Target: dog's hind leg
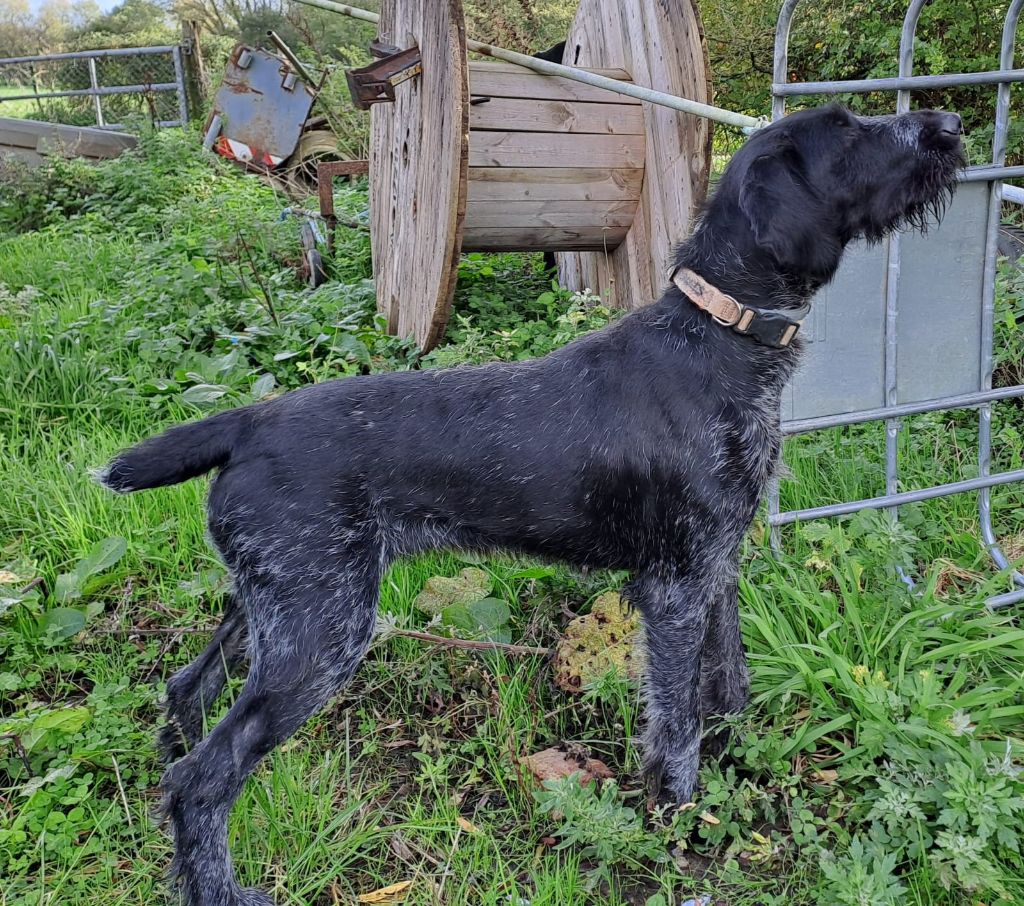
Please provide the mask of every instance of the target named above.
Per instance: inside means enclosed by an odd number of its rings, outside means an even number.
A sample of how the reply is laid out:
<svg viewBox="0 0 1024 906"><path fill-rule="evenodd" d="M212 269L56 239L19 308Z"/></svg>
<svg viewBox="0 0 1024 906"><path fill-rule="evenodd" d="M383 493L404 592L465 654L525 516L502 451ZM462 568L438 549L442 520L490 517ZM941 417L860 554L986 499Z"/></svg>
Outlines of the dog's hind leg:
<svg viewBox="0 0 1024 906"><path fill-rule="evenodd" d="M725 579L713 602L702 656L700 678L701 708L705 722L739 713L749 701L749 677L746 654L741 633L736 581L734 576ZM719 754L728 742L728 729L717 725L704 740L703 749L710 754Z"/></svg>
<svg viewBox="0 0 1024 906"><path fill-rule="evenodd" d="M165 811L170 821L175 845L174 872L188 906L267 906L273 901L258 890L241 888L235 879L228 847L227 819L246 778L259 761L321 708L355 674L373 635L380 572L376 552L361 561L375 563L358 574L349 572L342 576L295 576L239 580L238 586L249 620L250 669L245 686L223 720L189 754L166 770L162 783Z"/></svg>
<svg viewBox="0 0 1024 906"><path fill-rule="evenodd" d="M208 645L194 661L177 672L168 680L165 705L166 723L159 734L158 749L165 764L173 762L196 744L202 736L205 718L223 689L228 675L232 674L244 661L247 629L244 611L233 594L228 600L221 622Z"/></svg>
<svg viewBox="0 0 1024 906"><path fill-rule="evenodd" d="M646 727L644 737L644 768L657 793L664 785L678 803L691 801L696 786L699 762L702 721L700 702L700 664L715 594L722 580L723 561L709 558L702 563L691 563L683 571L666 564L644 571L630 585L627 595L643 614L647 652L646 699Z"/></svg>

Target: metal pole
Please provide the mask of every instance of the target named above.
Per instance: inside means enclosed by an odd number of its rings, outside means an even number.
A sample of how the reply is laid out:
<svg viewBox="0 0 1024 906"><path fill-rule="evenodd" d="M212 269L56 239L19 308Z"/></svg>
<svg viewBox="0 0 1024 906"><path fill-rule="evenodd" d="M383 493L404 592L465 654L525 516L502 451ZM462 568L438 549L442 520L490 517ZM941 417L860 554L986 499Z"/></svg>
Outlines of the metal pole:
<svg viewBox="0 0 1024 906"><path fill-rule="evenodd" d="M736 127L749 134L767 124L765 120L679 97L627 82L613 79L591 72L555 63L473 40L467 39L468 50L531 69L544 75L559 76L640 100ZM379 15L368 11L327 0L297 0L303 4L374 23L379 22Z"/></svg>
<svg viewBox="0 0 1024 906"><path fill-rule="evenodd" d="M291 49L276 32L272 30L268 30L267 35L275 46L281 53L303 81L312 89L316 90L317 86L317 82L295 55Z"/></svg>
<svg viewBox="0 0 1024 906"><path fill-rule="evenodd" d="M948 483L941 485L884 496L781 513L774 517L769 517L773 524L785 524L822 518L853 514L866 509L879 509L897 505L912 503L977 490L986 490L990 487L1024 481L1024 468L1011 471Z"/></svg>
<svg viewBox="0 0 1024 906"><path fill-rule="evenodd" d="M986 390L991 387L993 370L992 348L994 327L995 267L998 226L1001 213L1002 183L996 178L991 182L986 243L986 257L983 278L983 299L980 374L981 389ZM1004 165L1009 122L1010 83L1000 83L997 90L994 133L992 149L992 166L997 167ZM1000 547L993 528L990 491L986 488L979 493L979 515L982 537L992 559L999 569L1007 569L1010 564ZM1004 21L999 67L1006 69L1012 67L1016 32L1024 0L1013 0ZM979 412L979 474L983 479L991 473L991 406L983 405ZM1024 575L1015 569L1011 574L1011 582L1024 588Z"/></svg>
<svg viewBox="0 0 1024 906"><path fill-rule="evenodd" d="M185 129L188 124L188 111L183 66L180 46L174 46L172 50L172 58L174 67L176 88L177 90L180 126Z"/></svg>
<svg viewBox="0 0 1024 906"><path fill-rule="evenodd" d="M776 84L785 81L788 64L788 45L793 15L800 0L785 0L780 10L777 23L774 48L773 79ZM780 524L776 521L779 516L781 507L781 482L778 474L773 474L769 480L768 491L769 543L774 555L779 557L782 549ZM773 122L781 119L785 113L785 98L775 92L773 83L772 110L771 118ZM780 451L780 457L784 454Z"/></svg>
<svg viewBox="0 0 1024 906"><path fill-rule="evenodd" d="M94 57L89 57L87 61L89 72L91 87L97 93L93 96L97 127L102 128L105 126L103 118L100 96L98 92L99 86L97 74L96 61Z"/></svg>

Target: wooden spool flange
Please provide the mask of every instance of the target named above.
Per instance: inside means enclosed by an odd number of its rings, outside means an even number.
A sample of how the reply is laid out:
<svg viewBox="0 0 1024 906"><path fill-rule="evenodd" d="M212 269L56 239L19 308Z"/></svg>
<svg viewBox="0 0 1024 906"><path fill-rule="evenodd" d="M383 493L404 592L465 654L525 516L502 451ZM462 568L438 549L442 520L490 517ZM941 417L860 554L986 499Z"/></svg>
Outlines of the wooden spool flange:
<svg viewBox="0 0 1024 906"><path fill-rule="evenodd" d="M387 318L389 331L402 337L413 336L423 348L432 348L444 332L455 286L466 204L468 149L468 81L465 21L460 0L437 0L428 4L414 0L385 0L381 6L377 40L405 49L415 45L421 50L422 74L397 87L394 104L375 104L371 113L370 180L371 242L378 308Z"/></svg>
<svg viewBox="0 0 1024 906"><path fill-rule="evenodd" d="M560 284L574 290L589 288L610 300L616 307L632 309L654 302L666 284L672 249L688 235L692 218L706 197L711 162L713 125L709 120L644 103L646 146L643 183L638 210L624 241L610 253L581 252L557 254ZM622 68L629 73L634 83L704 103L711 103L710 67L702 22L694 0L631 0L625 4L609 0L582 0L567 38L563 64L585 67Z"/></svg>
<svg viewBox="0 0 1024 906"><path fill-rule="evenodd" d="M429 349L440 339L448 318L463 238L468 249L557 251L561 283L572 289L592 288L616 307L633 308L652 303L663 287L672 244L685 238L694 212L705 196L710 165L712 131L710 121L556 77L539 76L509 64L467 62L462 0L425 4L412 0L383 0L377 40L403 49L419 46L423 73L396 87L394 103L373 105L370 165L370 201L373 257L379 309L387 316L389 329ZM707 55L700 18L693 0L629 0L582 0L567 41L564 62L703 102L710 102ZM470 111L469 95L489 99Z"/></svg>

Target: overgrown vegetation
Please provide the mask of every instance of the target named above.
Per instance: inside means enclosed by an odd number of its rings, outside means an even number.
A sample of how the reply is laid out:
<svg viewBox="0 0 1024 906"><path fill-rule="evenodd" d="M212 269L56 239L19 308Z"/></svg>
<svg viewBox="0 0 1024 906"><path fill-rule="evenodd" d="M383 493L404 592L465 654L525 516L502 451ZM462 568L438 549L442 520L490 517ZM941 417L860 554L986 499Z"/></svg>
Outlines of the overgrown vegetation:
<svg viewBox="0 0 1024 906"><path fill-rule="evenodd" d="M243 879L289 893L282 902L332 904L404 880L407 903L676 904L704 895L731 906L746 904L1009 904L1024 901L1019 835L1024 808L1024 634L1013 612L988 613L981 602L1006 581L989 575L968 497L905 508L899 525L872 513L788 533L784 557L772 558L759 525L745 552L741 588L744 633L753 669L753 701L723 759L704 764L701 799L683 812L652 807L643 791L634 739L639 713L638 689L611 674L578 697L557 690L543 657L432 648L393 631L416 628L552 647L567 620L624 579L515 560L475 560L476 594L432 620L415 603L432 576L457 576L468 561L452 554L426 557L394 567L384 585L382 637L351 688L260 769L235 811L232 835ZM261 183L199 153L191 136L147 135L139 151L93 168L58 161L41 170L9 172L0 200L0 608L0 872L4 905L160 902L169 843L151 818L159 775L152 739L163 681L201 647L221 605L225 576L203 540L203 481L119 499L92 485L86 470L159 427L305 383L367 372L543 355L613 317L597 299L559 292L533 257L469 255L462 264L455 316L445 344L428 356L383 332L375 314L365 233L341 230L331 283L314 292L302 288L295 225L277 218L285 203ZM877 491L883 471L881 432L865 428L799 438L788 446L784 504L797 506ZM972 416L929 415L900 436L908 487L971 475ZM536 787L520 766L523 754L563 742L603 760L617 777L600 787L566 779ZM1001 366L1009 380L1020 373L1021 278L1005 273L1000 288ZM1021 491L1009 486L993 492L997 528L1015 557L1023 556ZM994 410L997 466L1021 467L1020 408ZM366 209L364 185L338 191L339 208L356 218Z"/></svg>

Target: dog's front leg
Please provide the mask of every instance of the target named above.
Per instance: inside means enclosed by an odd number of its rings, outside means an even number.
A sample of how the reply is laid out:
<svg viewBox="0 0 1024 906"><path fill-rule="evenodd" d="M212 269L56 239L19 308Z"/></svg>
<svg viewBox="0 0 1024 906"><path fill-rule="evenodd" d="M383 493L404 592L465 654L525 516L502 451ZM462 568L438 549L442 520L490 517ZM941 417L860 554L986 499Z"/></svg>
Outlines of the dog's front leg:
<svg viewBox="0 0 1024 906"><path fill-rule="evenodd" d="M649 571L637 577L629 591L630 598L643 614L647 649L646 704L646 723L644 750L645 769L656 793L664 786L679 804L691 801L697 782L702 724L699 677L702 653L714 596L720 581L716 573L691 568L682 574L668 568Z"/></svg>
<svg viewBox="0 0 1024 906"><path fill-rule="evenodd" d="M746 654L740 629L737 587L735 575L725 578L713 602L702 657L700 676L701 709L705 722L712 718L733 715L743 710L749 698L749 677ZM728 729L718 728L713 734L705 738L703 746L705 753L717 754L723 750L728 740Z"/></svg>

